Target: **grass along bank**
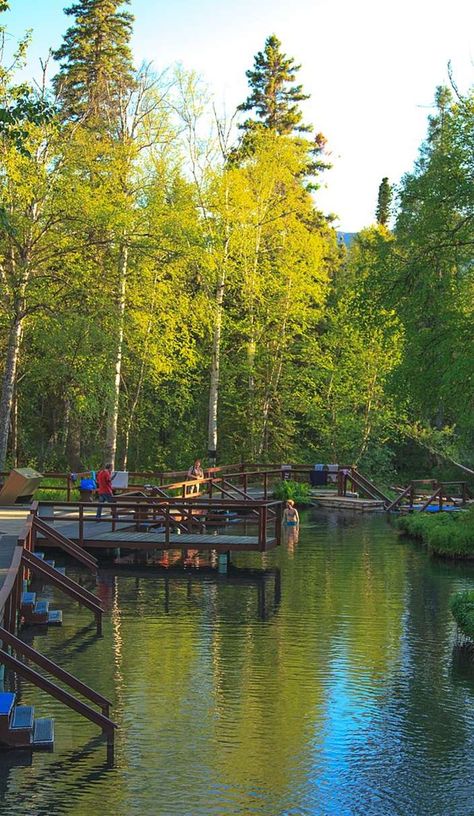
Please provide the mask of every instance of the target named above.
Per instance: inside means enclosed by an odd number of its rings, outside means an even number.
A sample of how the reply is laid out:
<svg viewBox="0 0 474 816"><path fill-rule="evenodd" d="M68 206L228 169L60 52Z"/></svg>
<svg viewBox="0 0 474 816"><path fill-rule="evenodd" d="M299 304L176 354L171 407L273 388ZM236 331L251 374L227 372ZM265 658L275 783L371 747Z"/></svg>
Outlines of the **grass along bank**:
<svg viewBox="0 0 474 816"><path fill-rule="evenodd" d="M422 541L426 544L433 553L444 557L474 559L474 508L468 511L452 512L442 512L434 514L414 513L401 517L398 521L398 526L402 533Z"/></svg>
<svg viewBox="0 0 474 816"><path fill-rule="evenodd" d="M474 640L474 590L463 591L457 593L450 599L450 608L458 627L465 635Z"/></svg>

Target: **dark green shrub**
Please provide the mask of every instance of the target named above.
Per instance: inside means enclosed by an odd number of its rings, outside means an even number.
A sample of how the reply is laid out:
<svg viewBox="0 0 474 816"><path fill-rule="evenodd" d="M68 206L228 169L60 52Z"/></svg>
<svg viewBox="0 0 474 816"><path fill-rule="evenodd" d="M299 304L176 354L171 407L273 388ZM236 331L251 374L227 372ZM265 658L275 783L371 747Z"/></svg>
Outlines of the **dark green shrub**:
<svg viewBox="0 0 474 816"><path fill-rule="evenodd" d="M401 517L398 522L399 529L405 534L423 541L436 554L448 557L474 558L474 512L470 510L462 512L443 512L434 514L420 513L415 512L409 515Z"/></svg>
<svg viewBox="0 0 474 816"><path fill-rule="evenodd" d="M286 501L286 500L291 499L297 504L307 504L311 503L310 488L309 484L297 482L290 480L283 480L275 485L273 493L274 498Z"/></svg>
<svg viewBox="0 0 474 816"><path fill-rule="evenodd" d="M450 608L454 618L460 630L470 638L474 639L474 590L456 593L450 600Z"/></svg>

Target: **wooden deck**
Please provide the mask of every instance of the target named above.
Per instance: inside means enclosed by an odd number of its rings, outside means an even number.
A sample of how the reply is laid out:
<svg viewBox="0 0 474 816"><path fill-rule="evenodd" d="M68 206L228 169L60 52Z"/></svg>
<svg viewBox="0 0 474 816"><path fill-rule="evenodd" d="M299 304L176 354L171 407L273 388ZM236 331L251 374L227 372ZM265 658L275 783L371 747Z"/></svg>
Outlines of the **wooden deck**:
<svg viewBox="0 0 474 816"><path fill-rule="evenodd" d="M16 537L11 535L0 535L0 589L1 589L7 576L9 573L11 567L13 556L17 542Z"/></svg>
<svg viewBox="0 0 474 816"><path fill-rule="evenodd" d="M206 550L213 549L218 552L237 551L254 551L260 549L258 536L215 534L211 531L200 533L170 533L168 543L165 533L156 531L142 532L124 528L102 532L98 531L98 525L87 523L84 526L84 546L91 548L113 549L117 548L147 550L154 549L191 549ZM70 524L66 529L65 525L55 524L60 532L76 543L79 541L77 526ZM266 549L272 549L277 546L276 538L267 538ZM41 542L41 546L55 546L53 542L49 542L41 536L37 539Z"/></svg>
<svg viewBox="0 0 474 816"><path fill-rule="evenodd" d="M314 497L314 505L326 508L355 510L358 511L366 511L383 510L385 506L383 500L368 499L334 495L326 497L320 496Z"/></svg>

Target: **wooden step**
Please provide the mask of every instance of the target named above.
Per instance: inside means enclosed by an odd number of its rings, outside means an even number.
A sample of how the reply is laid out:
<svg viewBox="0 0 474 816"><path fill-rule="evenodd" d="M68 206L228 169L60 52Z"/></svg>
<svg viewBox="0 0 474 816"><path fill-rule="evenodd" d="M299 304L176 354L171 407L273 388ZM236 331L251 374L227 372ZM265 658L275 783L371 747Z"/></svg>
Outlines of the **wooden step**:
<svg viewBox="0 0 474 816"><path fill-rule="evenodd" d="M24 591L21 596L21 609L25 608L28 609L28 608L33 609L35 605L36 601L36 592Z"/></svg>
<svg viewBox="0 0 474 816"><path fill-rule="evenodd" d="M18 727L12 728L12 723L15 722L15 701L16 697L15 693L5 692L0 694L0 742L4 745L15 747L29 747L31 742L31 727L22 727L21 722L22 718L27 720L28 714L25 719L25 712L19 711Z"/></svg>
<svg viewBox="0 0 474 816"><path fill-rule="evenodd" d="M48 622L49 601L45 600L41 600L36 602L34 607L31 612L27 616L27 620L32 623L36 623L45 624Z"/></svg>
<svg viewBox="0 0 474 816"><path fill-rule="evenodd" d="M48 610L48 619L47 621L48 625L62 625L63 621L62 610Z"/></svg>
<svg viewBox="0 0 474 816"><path fill-rule="evenodd" d="M0 692L0 719L9 723L12 712L15 702L16 697L15 693L7 692Z"/></svg>
<svg viewBox="0 0 474 816"><path fill-rule="evenodd" d="M52 748L54 745L54 721L50 718L38 718L34 720L32 746L34 748Z"/></svg>
<svg viewBox="0 0 474 816"><path fill-rule="evenodd" d="M45 553L41 551L35 551L34 554L37 558L44 560L45 556Z"/></svg>
<svg viewBox="0 0 474 816"><path fill-rule="evenodd" d="M66 567L64 566L57 566L55 567L56 571L65 576L66 574Z"/></svg>
<svg viewBox="0 0 474 816"><path fill-rule="evenodd" d="M52 568L56 567L55 566L55 561L53 560L46 560L43 562Z"/></svg>
<svg viewBox="0 0 474 816"><path fill-rule="evenodd" d="M11 716L8 733L3 733L2 738L5 743L12 747L19 748L30 748L32 740L32 731L34 719L34 708L31 706L15 706Z"/></svg>
<svg viewBox="0 0 474 816"><path fill-rule="evenodd" d="M13 710L10 722L10 729L32 729L34 720L34 707L26 705L16 705Z"/></svg>

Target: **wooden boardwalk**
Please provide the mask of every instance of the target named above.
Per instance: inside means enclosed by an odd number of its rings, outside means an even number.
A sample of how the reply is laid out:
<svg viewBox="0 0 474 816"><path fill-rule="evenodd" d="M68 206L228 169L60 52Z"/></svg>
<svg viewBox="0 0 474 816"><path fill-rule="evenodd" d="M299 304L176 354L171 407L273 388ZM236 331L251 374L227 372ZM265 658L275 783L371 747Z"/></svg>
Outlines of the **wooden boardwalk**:
<svg viewBox="0 0 474 816"><path fill-rule="evenodd" d="M85 522L84 527L84 546L88 548L118 548L147 550L154 549L194 549L205 550L214 549L219 552L225 552L229 550L255 551L260 549L259 538L255 536L216 534L213 530L209 531L190 533L170 533L167 542L165 533L161 530L156 530L141 532L130 528L130 522L122 524L115 531L111 531L111 524L105 522L98 524L94 522ZM78 543L79 539L78 524L73 522L61 523L54 523L54 528L71 540ZM266 538L266 549L272 549L277 545L276 538ZM53 542L49 542L42 536L38 536L38 542L43 546L55 546ZM101 532L101 528L106 525L108 529Z"/></svg>
<svg viewBox="0 0 474 816"><path fill-rule="evenodd" d="M384 510L384 501L380 500L355 497L333 495L329 496L323 496L319 495L312 498L315 505L327 508L362 511Z"/></svg>
<svg viewBox="0 0 474 816"><path fill-rule="evenodd" d="M11 567L13 556L17 543L17 537L10 535L0 535L0 589L1 589L7 576L9 573Z"/></svg>

